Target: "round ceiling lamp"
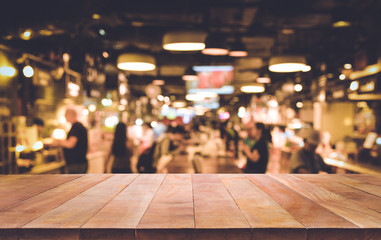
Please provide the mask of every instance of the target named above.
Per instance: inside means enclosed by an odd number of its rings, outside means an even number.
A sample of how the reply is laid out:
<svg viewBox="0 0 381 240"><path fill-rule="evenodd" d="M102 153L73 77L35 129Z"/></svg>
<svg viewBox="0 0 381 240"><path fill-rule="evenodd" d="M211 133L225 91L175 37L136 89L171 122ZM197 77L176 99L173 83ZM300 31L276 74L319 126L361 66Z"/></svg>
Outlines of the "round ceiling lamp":
<svg viewBox="0 0 381 240"><path fill-rule="evenodd" d="M199 80L199 78L197 74L193 69L192 67L188 67L185 72L183 76L182 75L182 80L187 81L195 81Z"/></svg>
<svg viewBox="0 0 381 240"><path fill-rule="evenodd" d="M262 84L257 84L253 85L249 85L243 86L240 88L241 92L248 93L261 93L265 91L265 86Z"/></svg>
<svg viewBox="0 0 381 240"><path fill-rule="evenodd" d="M163 38L163 47L165 50L174 51L199 51L205 48L205 43L206 33L201 31L192 31L188 30L190 31L175 31L166 33Z"/></svg>
<svg viewBox="0 0 381 240"><path fill-rule="evenodd" d="M271 58L270 57L269 66L269 70L273 72L285 73L290 72L296 72L303 71L303 72L311 70L310 66L306 64L306 61L305 57L299 56L276 56Z"/></svg>
<svg viewBox="0 0 381 240"><path fill-rule="evenodd" d="M219 56L228 55L229 51L226 45L224 40L224 36L222 36L219 34L210 34L207 38L205 43L205 47L202 51L203 54L206 55Z"/></svg>
<svg viewBox="0 0 381 240"><path fill-rule="evenodd" d="M248 54L247 50L244 44L240 41L235 41L231 46L229 53L229 56L234 57L246 57Z"/></svg>
<svg viewBox="0 0 381 240"><path fill-rule="evenodd" d="M150 54L138 53L124 53L119 56L117 60L117 67L120 69L130 71L150 71L155 69L156 67L156 62L153 56L149 55Z"/></svg>

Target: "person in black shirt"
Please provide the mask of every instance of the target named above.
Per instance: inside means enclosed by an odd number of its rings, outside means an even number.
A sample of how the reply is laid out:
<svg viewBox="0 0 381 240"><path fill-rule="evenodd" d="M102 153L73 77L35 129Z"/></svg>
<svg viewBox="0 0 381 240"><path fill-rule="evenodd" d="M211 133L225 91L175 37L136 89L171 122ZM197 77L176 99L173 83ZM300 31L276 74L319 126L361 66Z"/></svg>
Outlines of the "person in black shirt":
<svg viewBox="0 0 381 240"><path fill-rule="evenodd" d="M88 137L87 130L78 120L78 116L76 111L72 108L68 108L65 113L65 117L68 122L72 124L71 128L67 135L67 140L55 140L54 145L58 146L63 147L64 156L69 174L74 174L87 173L88 163L86 156L88 148Z"/></svg>
<svg viewBox="0 0 381 240"><path fill-rule="evenodd" d="M245 173L264 173L266 172L269 155L268 150L268 143L265 137L265 131L266 131L264 123L256 123L248 126L248 135L251 140L255 140L255 144L251 146L244 143L243 150L243 154L247 156L247 161L246 166L244 170Z"/></svg>

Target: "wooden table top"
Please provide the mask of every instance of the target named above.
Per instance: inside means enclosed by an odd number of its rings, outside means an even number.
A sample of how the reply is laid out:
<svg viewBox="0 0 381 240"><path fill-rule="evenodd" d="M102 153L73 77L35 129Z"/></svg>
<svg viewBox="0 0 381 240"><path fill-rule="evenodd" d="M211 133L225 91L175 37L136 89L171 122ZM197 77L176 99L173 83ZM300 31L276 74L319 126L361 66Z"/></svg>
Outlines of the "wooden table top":
<svg viewBox="0 0 381 240"><path fill-rule="evenodd" d="M282 174L276 175L248 174L88 174L86 175L0 175L0 239L172 239L365 239L381 239L381 175L352 174L340 175L300 175Z"/></svg>

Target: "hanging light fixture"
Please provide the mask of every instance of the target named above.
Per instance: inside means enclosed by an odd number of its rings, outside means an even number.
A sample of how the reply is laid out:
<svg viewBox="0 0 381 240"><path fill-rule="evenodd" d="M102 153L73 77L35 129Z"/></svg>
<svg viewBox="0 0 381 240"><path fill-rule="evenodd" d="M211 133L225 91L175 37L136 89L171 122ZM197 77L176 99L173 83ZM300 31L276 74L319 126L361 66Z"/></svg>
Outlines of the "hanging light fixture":
<svg viewBox="0 0 381 240"><path fill-rule="evenodd" d="M186 81L195 81L199 80L199 78L197 74L193 69L192 67L188 67L185 71L184 75L182 77L183 80Z"/></svg>
<svg viewBox="0 0 381 240"><path fill-rule="evenodd" d="M189 30L187 31L175 31L166 33L163 38L163 47L165 50L174 51L199 51L205 48L205 43L206 33L201 31L193 31Z"/></svg>
<svg viewBox="0 0 381 240"><path fill-rule="evenodd" d="M306 64L306 60L305 57L299 56L276 56L271 58L270 57L269 66L269 70L273 72L287 73L288 72L297 72L301 71L305 72L310 70L311 68L310 66Z"/></svg>
<svg viewBox="0 0 381 240"><path fill-rule="evenodd" d="M142 53L124 53L119 56L117 60L117 66L119 69L131 71L150 71L155 69L156 67L156 62L153 56L148 54Z"/></svg>
<svg viewBox="0 0 381 240"><path fill-rule="evenodd" d="M248 93L261 93L265 91L265 86L262 84L253 84L249 85L243 86L240 88L241 92Z"/></svg>
<svg viewBox="0 0 381 240"><path fill-rule="evenodd" d="M229 56L234 57L246 57L248 54L247 50L245 46L242 42L237 40L232 44L229 52Z"/></svg>
<svg viewBox="0 0 381 240"><path fill-rule="evenodd" d="M221 55L226 55L230 52L229 51L225 43L224 38L225 37L220 34L219 34L213 33L215 34L209 34L207 38L206 37L205 47L202 51L203 54L208 55L218 56Z"/></svg>

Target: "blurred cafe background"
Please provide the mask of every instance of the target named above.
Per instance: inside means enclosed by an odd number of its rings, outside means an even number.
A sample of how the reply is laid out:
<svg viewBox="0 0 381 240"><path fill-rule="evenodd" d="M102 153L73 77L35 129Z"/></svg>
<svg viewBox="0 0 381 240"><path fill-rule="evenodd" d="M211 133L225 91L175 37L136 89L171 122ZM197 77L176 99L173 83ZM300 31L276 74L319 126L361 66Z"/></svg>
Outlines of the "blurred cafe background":
<svg viewBox="0 0 381 240"><path fill-rule="evenodd" d="M78 112L78 119L88 130L87 173L102 173L111 171L110 163L105 164L114 136L115 126L120 122L127 124L127 137L132 143L131 170L139 173L138 165L142 153L153 145L169 129L180 125L186 130L180 151L169 160L162 171L172 173L240 173L245 169L246 157L241 151L248 137L247 126L254 122L264 123L271 139L268 143L269 158L266 173L288 173L291 154L303 146L302 129L313 128L321 133L321 142L316 150L335 173L381 173L381 0L185 0L177 1L81 0L51 1L43 0L27 1L15 0L1 2L0 16L0 174L67 173L62 148L51 145L56 139L66 139L70 125L65 118L65 108L72 107Z"/></svg>

